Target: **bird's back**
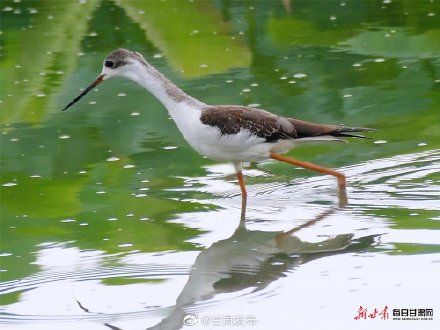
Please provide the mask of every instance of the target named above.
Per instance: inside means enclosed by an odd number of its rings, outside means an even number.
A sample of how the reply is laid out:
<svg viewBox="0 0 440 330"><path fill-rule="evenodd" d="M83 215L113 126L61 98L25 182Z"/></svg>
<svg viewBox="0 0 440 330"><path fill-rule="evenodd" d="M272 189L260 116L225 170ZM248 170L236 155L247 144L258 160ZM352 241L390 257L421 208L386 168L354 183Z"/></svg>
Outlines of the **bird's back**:
<svg viewBox="0 0 440 330"><path fill-rule="evenodd" d="M200 119L203 124L217 128L221 135L232 135L237 134L242 130L247 130L249 133L261 138L265 139L265 142L273 143L282 140L286 140L308 138L321 136L348 137L362 137L364 136L346 134L350 132L362 132L372 130L367 128L355 128L336 125L319 124L288 117L279 116L264 110L250 107L233 105L218 105L214 106L209 106L203 110Z"/></svg>

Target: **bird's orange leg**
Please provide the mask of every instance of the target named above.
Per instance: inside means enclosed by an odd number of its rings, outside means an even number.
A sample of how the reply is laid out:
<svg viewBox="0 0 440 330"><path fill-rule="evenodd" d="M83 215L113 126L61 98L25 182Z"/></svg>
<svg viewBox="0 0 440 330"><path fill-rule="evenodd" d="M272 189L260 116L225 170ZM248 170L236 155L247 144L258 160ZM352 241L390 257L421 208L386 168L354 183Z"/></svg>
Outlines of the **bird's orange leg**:
<svg viewBox="0 0 440 330"><path fill-rule="evenodd" d="M339 197L341 206L347 204L346 187L346 178L344 174L334 170L327 168L308 162L297 160L293 158L273 153L271 153L271 158L284 162L301 167L319 172L325 174L331 175L337 178L338 182L339 192L340 192Z"/></svg>
<svg viewBox="0 0 440 330"><path fill-rule="evenodd" d="M246 187L244 183L242 171L242 163L240 162L235 162L233 164L235 168L237 176L241 191L242 197L241 217L241 222L243 222L244 224L246 211L247 198L247 194Z"/></svg>
<svg viewBox="0 0 440 330"><path fill-rule="evenodd" d="M247 198L247 194L246 187L244 183L242 172L241 170L239 171L237 171L237 176L241 190L242 196L245 200Z"/></svg>

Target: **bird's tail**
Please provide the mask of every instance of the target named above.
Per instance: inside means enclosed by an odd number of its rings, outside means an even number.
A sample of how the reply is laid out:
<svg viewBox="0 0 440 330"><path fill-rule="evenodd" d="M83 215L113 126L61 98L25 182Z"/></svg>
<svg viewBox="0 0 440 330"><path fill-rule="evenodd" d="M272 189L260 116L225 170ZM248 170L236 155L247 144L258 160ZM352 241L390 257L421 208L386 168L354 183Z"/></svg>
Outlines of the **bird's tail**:
<svg viewBox="0 0 440 330"><path fill-rule="evenodd" d="M356 127L348 127L344 126L332 125L318 124L304 121L292 118L289 118L289 121L294 125L296 130L298 134L298 138L305 138L323 136L343 137L364 138L369 138L365 136L360 134L353 134L351 133L363 132L367 132L378 131L372 128Z"/></svg>
<svg viewBox="0 0 440 330"><path fill-rule="evenodd" d="M370 138L360 134L352 134L350 133L361 132L372 132L377 131L376 129L360 127L351 127L339 126L337 130L330 134L333 136L338 137L346 137L361 138L372 139Z"/></svg>

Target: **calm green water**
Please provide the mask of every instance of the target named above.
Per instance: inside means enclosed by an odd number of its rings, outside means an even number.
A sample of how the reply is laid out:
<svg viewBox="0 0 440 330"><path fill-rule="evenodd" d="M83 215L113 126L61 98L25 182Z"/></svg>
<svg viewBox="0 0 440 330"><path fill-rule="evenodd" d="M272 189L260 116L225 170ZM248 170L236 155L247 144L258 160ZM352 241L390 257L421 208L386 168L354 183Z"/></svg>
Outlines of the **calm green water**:
<svg viewBox="0 0 440 330"><path fill-rule="evenodd" d="M0 325L6 329L108 329L180 328L190 312L198 315L196 328L217 327L215 318L241 320L252 329L341 328L433 329L440 321L439 287L440 255L440 127L439 76L440 32L438 2L432 1L125 1L1 1L1 170ZM119 78L105 83L66 113L59 110L97 76L106 54L119 46L137 51L188 93L208 103L255 105L281 115L319 122L379 128L370 140L298 147L290 155L340 170L348 175L348 207L338 208L335 180L281 163L263 162L245 170L249 194L245 225L240 220L241 206L239 190L232 167L202 158L187 145L160 103L134 83ZM360 305L370 308L434 308L433 321L354 320ZM289 237L278 233L305 225Z"/></svg>

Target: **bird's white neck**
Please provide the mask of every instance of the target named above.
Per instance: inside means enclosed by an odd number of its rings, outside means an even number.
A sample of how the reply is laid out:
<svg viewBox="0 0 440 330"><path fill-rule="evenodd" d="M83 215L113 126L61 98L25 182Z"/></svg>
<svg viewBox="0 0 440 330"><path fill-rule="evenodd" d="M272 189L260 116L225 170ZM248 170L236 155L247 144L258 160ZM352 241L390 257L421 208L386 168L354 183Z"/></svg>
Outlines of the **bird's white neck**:
<svg viewBox="0 0 440 330"><path fill-rule="evenodd" d="M152 66L146 63L140 63L138 62L133 70L126 72L125 76L134 81L146 89L158 99L168 110L172 116L179 107L177 106L181 103L191 104L195 108L200 108L206 105L188 95L175 85L168 79Z"/></svg>

